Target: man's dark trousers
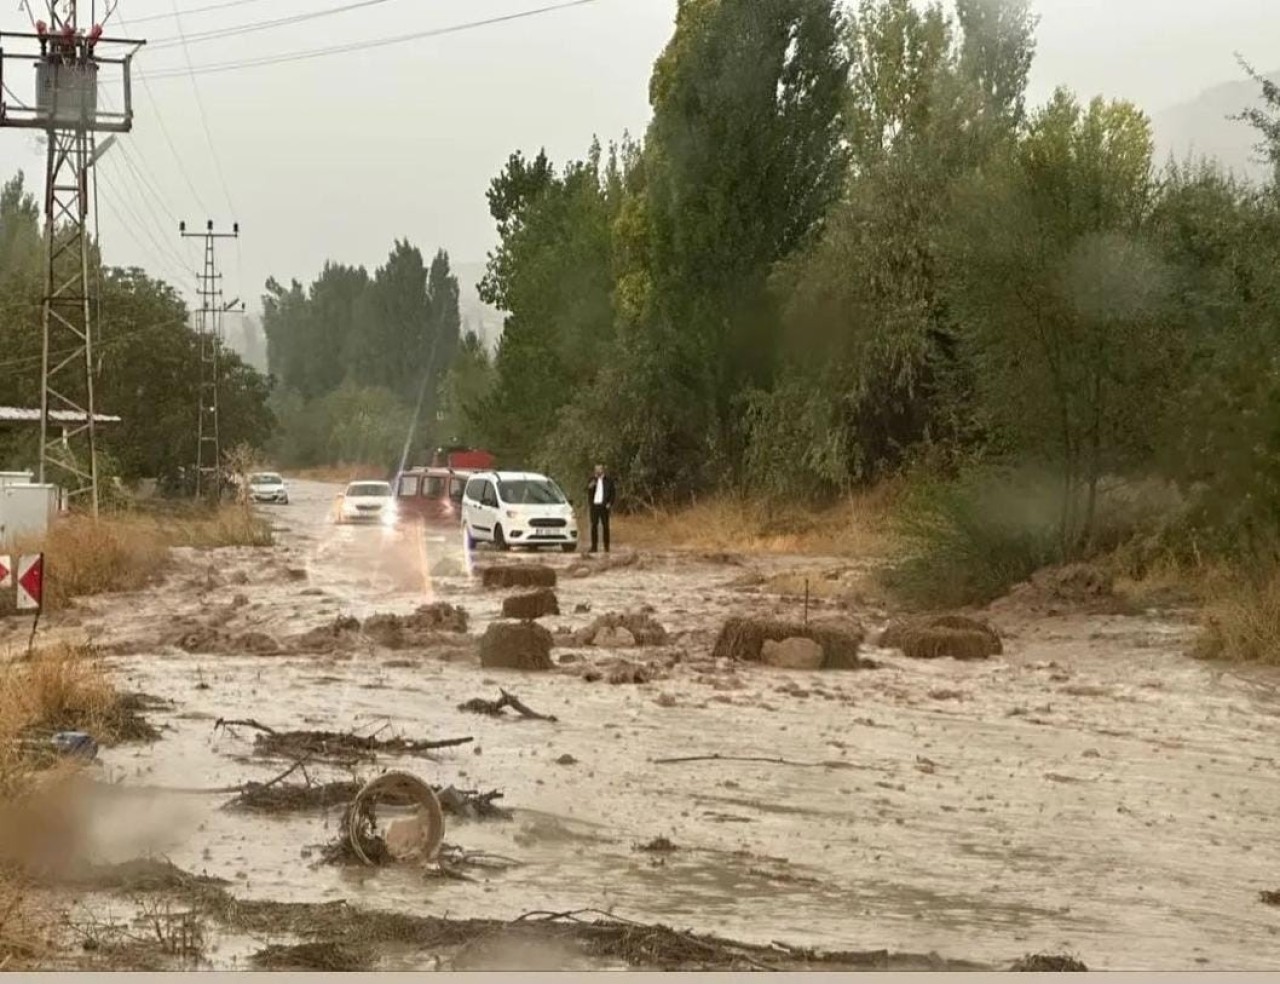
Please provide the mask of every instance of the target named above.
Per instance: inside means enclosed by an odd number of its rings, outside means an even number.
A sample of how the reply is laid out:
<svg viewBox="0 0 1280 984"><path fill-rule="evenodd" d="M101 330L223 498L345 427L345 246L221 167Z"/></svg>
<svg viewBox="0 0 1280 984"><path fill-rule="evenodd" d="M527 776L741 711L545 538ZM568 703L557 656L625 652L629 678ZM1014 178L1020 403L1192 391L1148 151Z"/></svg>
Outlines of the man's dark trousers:
<svg viewBox="0 0 1280 984"><path fill-rule="evenodd" d="M606 553L610 551L609 507L602 504L592 504L590 509L591 527L591 552L595 552L598 548L599 542L599 534L602 528L603 534L603 546Z"/></svg>

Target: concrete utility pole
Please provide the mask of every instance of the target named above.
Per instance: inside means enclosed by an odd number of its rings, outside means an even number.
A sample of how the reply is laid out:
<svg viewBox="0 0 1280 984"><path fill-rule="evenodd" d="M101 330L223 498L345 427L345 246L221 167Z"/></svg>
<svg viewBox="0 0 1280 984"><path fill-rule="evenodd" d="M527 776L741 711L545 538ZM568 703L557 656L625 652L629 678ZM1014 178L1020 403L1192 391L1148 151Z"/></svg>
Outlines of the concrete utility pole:
<svg viewBox="0 0 1280 984"><path fill-rule="evenodd" d="M97 147L97 134L127 132L132 129L131 60L144 41L106 38L101 23L92 24L87 34L80 21L77 0L47 0L48 21L33 21L34 33L0 32L0 127L44 130L47 146L44 204L45 284L42 311L42 367L39 481L44 484L53 468L61 470L68 498L88 495L94 517L98 514L99 499L95 417L91 281L91 245L88 231L90 172L107 146ZM115 113L97 107L101 71L118 71L123 85L124 109ZM33 64L34 86L17 75L20 63ZM29 102L15 94L14 86L32 91ZM98 49L122 51L119 57L103 57ZM7 41L26 51L5 50Z"/></svg>
<svg viewBox="0 0 1280 984"><path fill-rule="evenodd" d="M239 238L238 223L233 223L231 234L214 232L214 224L211 219L202 233L188 232L184 221L178 227L183 238L202 238L205 244L204 266L199 276L198 295L200 299L198 336L200 371L198 390L199 414L198 418L195 493L197 500L208 491L216 502L221 498L221 451L219 421L220 358L223 341L222 314L237 309L238 300L222 305L221 276L216 267L215 241L224 238Z"/></svg>

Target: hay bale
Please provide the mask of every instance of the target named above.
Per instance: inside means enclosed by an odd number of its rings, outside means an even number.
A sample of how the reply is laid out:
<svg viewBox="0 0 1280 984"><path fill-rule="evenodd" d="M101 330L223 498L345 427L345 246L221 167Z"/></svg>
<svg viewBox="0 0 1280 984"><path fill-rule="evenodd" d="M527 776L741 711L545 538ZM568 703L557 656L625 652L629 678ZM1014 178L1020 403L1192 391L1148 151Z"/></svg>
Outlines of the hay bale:
<svg viewBox="0 0 1280 984"><path fill-rule="evenodd" d="M737 617L726 620L713 649L713 658L745 662L761 662L763 658L763 646L766 641L781 642L793 638L807 639L817 643L823 650L822 669L855 669L874 668L876 664L859 656L859 647L865 637L861 626L850 620L825 620L804 625L780 620Z"/></svg>
<svg viewBox="0 0 1280 984"><path fill-rule="evenodd" d="M560 614L557 596L553 590L544 588L528 593L510 596L504 599L502 609L503 617L517 619L536 619L544 616Z"/></svg>
<svg viewBox="0 0 1280 984"><path fill-rule="evenodd" d="M592 640L593 645L602 648L633 648L637 643L636 636L623 626L608 626L600 629L596 632Z"/></svg>
<svg viewBox="0 0 1280 984"><path fill-rule="evenodd" d="M487 668L502 668L532 671L552 670L553 666L550 656L553 639L551 634L546 628L533 622L495 622L490 624L480 642L480 652L481 666Z"/></svg>
<svg viewBox="0 0 1280 984"><path fill-rule="evenodd" d="M263 632L250 632L237 637L234 648L248 652L266 655L278 653L281 648L277 640Z"/></svg>
<svg viewBox="0 0 1280 984"><path fill-rule="evenodd" d="M557 583L556 571L549 566L528 564L490 566L481 572L482 584L485 588L554 588Z"/></svg>
<svg viewBox="0 0 1280 984"><path fill-rule="evenodd" d="M919 619L903 621L889 625L881 635L877 643L883 648L899 649L909 658L925 659L950 658L961 660L978 660L1003 653L1003 646L999 635L990 624L962 615L946 614Z"/></svg>
<svg viewBox="0 0 1280 984"><path fill-rule="evenodd" d="M381 646L391 649L422 648L432 644L439 633L466 633L468 620L465 609L443 602L421 606L408 616L402 616L386 613L378 613L367 619L363 626L365 636Z"/></svg>
<svg viewBox="0 0 1280 984"><path fill-rule="evenodd" d="M574 637L575 644L608 647L616 647L625 645L658 646L666 644L669 638L667 630L646 611L625 613L610 613L597 617L590 626L576 633ZM627 642L627 635L631 636L631 641Z"/></svg>
<svg viewBox="0 0 1280 984"><path fill-rule="evenodd" d="M793 637L781 641L765 640L762 645L761 656L764 663L777 668L799 670L816 670L822 667L824 660L824 653L821 646L815 641L799 637Z"/></svg>

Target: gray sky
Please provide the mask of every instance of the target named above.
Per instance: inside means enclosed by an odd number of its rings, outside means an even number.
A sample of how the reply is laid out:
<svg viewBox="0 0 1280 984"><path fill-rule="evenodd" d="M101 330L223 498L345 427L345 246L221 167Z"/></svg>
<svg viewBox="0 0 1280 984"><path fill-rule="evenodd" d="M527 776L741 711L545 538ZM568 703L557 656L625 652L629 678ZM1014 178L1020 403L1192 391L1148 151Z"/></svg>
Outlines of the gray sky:
<svg viewBox="0 0 1280 984"><path fill-rule="evenodd" d="M106 156L101 168L101 230L108 261L141 264L191 293L199 250L177 238L176 218L198 227L211 217L221 229L238 220L243 240L220 247L226 290L256 306L266 277L311 279L326 259L377 266L396 237L409 238L427 253L443 245L458 263L482 261L494 238L483 191L512 150L545 147L556 161L585 152L593 132L606 139L643 130L648 118L647 82L652 63L671 31L676 0L605 0L471 31L311 60L210 74L186 75L187 58L198 67L419 32L554 4L559 0L382 0L364 9L230 38L196 41L195 34L346 5L354 0L244 0L223 9L199 13L194 9L227 0L122 0L112 32L149 38L137 68L153 78L135 83L136 130ZM1082 94L1131 97L1151 112L1240 76L1232 53L1238 50L1265 71L1279 67L1280 21L1273 0L1038 0L1041 23L1032 97L1038 103L1060 82ZM42 181L43 155L30 133L0 130L0 177L24 168L34 188ZM0 16L3 29L27 30L30 22L9 0ZM176 1L188 47L177 44Z"/></svg>

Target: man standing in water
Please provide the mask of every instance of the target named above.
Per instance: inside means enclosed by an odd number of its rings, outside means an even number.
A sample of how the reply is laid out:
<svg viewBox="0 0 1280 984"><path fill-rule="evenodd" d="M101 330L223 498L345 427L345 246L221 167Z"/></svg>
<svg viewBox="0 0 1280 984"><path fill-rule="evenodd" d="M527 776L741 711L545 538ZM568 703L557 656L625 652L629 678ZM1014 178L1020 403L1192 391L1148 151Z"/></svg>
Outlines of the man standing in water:
<svg viewBox="0 0 1280 984"><path fill-rule="evenodd" d="M614 481L607 475L603 464L597 464L594 473L587 486L590 506L591 534L591 553L597 552L599 544L599 534L602 527L604 553L610 553L610 537L609 518L615 495Z"/></svg>

